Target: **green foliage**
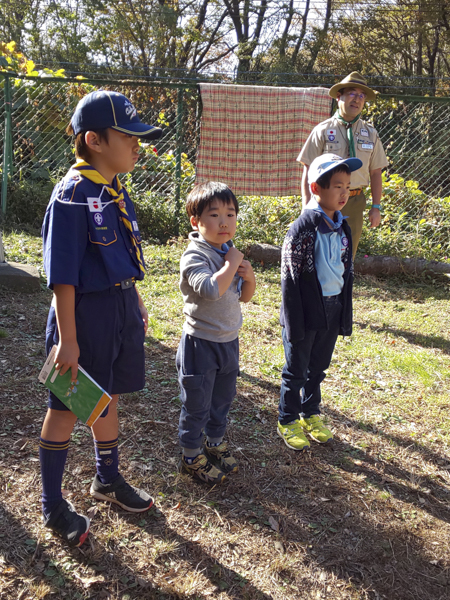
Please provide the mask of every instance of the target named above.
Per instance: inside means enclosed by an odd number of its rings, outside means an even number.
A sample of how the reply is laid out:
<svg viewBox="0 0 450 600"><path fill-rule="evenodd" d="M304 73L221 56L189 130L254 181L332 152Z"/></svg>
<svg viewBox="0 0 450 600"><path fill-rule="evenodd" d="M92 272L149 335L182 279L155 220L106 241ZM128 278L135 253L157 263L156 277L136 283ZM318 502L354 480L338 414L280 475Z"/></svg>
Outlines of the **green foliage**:
<svg viewBox="0 0 450 600"><path fill-rule="evenodd" d="M239 205L238 224L235 239L241 248L249 245L254 242L266 243L270 244L281 245L288 229L291 223L300 215L301 209L301 198L294 196L281 198L273 197L248 196L239 198Z"/></svg>
<svg viewBox="0 0 450 600"><path fill-rule="evenodd" d="M450 117L450 104L445 102L410 102L405 100L391 98L382 99L366 107L366 116L374 125L383 141L385 150L391 165L395 165L395 172L401 175L404 179L417 181L420 187L425 193L437 196L445 196L450 194L450 163L448 157L450 153L450 136L448 136L448 124Z"/></svg>
<svg viewBox="0 0 450 600"><path fill-rule="evenodd" d="M429 260L446 260L450 255L450 197L438 198L430 197L421 190L417 181L407 180L396 174L391 175L388 180L383 173L382 221L379 227L370 229L364 228L359 248L360 253L387 255L423 258Z"/></svg>
<svg viewBox="0 0 450 600"><path fill-rule="evenodd" d="M12 41L8 43L0 42L0 72L7 72L20 73L26 75L35 75L39 74L35 70L35 65L33 61L27 60L24 55L16 50L16 42Z"/></svg>
<svg viewBox="0 0 450 600"><path fill-rule="evenodd" d="M139 168L126 176L126 187L135 205L140 231L146 238L164 243L169 239L180 235L187 236L190 226L184 207L186 197L194 185L195 175L195 169L185 153L181 153L180 158L179 173L180 177L178 185L177 172L177 158L172 150L159 155L154 145L142 144L142 157L139 163ZM164 116L160 114L161 124L164 124ZM177 191L179 196L178 202L176 201ZM144 178L141 171L145 173Z"/></svg>
<svg viewBox="0 0 450 600"><path fill-rule="evenodd" d="M53 181L39 181L23 180L9 185L7 210L5 220L6 225L9 229L17 227L32 232L39 233L45 212L53 187Z"/></svg>
<svg viewBox="0 0 450 600"><path fill-rule="evenodd" d="M182 235L186 235L189 230L189 224L187 218L178 224L178 216L174 208L172 200L157 192L150 190L135 195L132 188L127 188L135 205L136 213L140 231L144 238L149 241L163 243L172 238L177 236L178 232ZM182 211L179 215L183 215Z"/></svg>

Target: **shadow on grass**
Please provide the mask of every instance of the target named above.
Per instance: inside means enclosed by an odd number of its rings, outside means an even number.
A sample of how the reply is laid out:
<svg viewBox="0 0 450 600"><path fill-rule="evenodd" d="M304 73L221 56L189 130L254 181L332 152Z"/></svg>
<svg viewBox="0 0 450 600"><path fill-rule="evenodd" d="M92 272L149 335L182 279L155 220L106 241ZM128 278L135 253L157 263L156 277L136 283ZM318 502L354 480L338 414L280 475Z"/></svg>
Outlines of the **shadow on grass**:
<svg viewBox="0 0 450 600"><path fill-rule="evenodd" d="M177 566L186 577L201 577L216 590L211 597L218 597L221 590L233 600L268 600L273 597L258 587L258 567L269 571L277 598L328 598L408 600L445 600L449 594L448 561L433 555L434 529L439 527L448 534L449 517L447 488L430 476L420 474L420 482L414 480L413 470L336 439L332 448L315 445L307 456L290 451L276 435L276 408L265 398L278 399L280 385L242 373L243 380L250 384L232 405L238 420L228 431L232 449L240 456L241 471L226 484L211 491L183 476L172 476L178 406L171 405L176 388L173 349L152 339L146 362L154 363L156 374L149 387L148 400L142 393L140 403L124 401L121 437L148 456L161 454L161 479L152 473L145 485L156 482L173 504L180 501L182 509L167 507L159 518L134 516L113 512L119 521L128 522L137 540L144 529L158 552L158 543L168 546L148 565L133 539L121 540L105 525L109 538L94 535L104 525L100 514L93 519L92 543L81 550L67 550L56 541L35 543L2 488L1 502L0 572L12 584L0 591L7 599L25 598L30 583L48 585L54 596L71 600L113 598L144 600L192 598L203 593L181 593L180 578L172 585ZM327 411L342 428L357 436L359 431L380 438L391 448L412 449L425 460L437 463L446 457L406 437L390 434L327 407ZM201 543L208 520L219 530L214 548ZM80 578L58 567L69 557ZM5 395L5 403L13 421L18 413ZM10 465L15 481L21 479L21 468ZM241 576L244 569L254 574L251 581ZM103 572L108 580L104 583L94 582ZM13 432L9 429L4 441L5 450ZM133 435L141 428L145 440ZM185 527L179 512L186 509ZM28 391L21 392L20 400L26 400ZM57 573L44 575L48 567ZM57 565L49 563L56 555ZM152 583L158 574L158 585Z"/></svg>
<svg viewBox="0 0 450 600"><path fill-rule="evenodd" d="M213 588L209 593L218 593L226 589L228 597L237 600L244 598L259 600L271 600L270 596L260 590L234 570L227 567L193 541L189 540L170 528L162 514L157 518L146 519L145 527L136 524L144 515L131 515L121 512L116 515L136 526L137 531L145 529L155 542L162 540L177 550L161 552L156 564L146 566L149 572L157 569L167 572L168 585L155 585L150 574L144 577L121 559L121 540L111 538L107 546L102 545L91 529L87 542L80 548L71 549L55 538L43 543L39 535L37 540L8 509L5 503L0 502L1 531L8 532L0 534L0 554L2 558L2 598L23 598L30 589L31 582L34 589L41 590L32 597L44 598L51 594L57 597L73 599L90 598L112 598L121 597L139 600L192 598L195 593L195 588L184 594L171 585L171 569L167 567L167 561L181 560L185 563L181 568L189 577L189 566L193 574L200 572L210 583ZM57 551L58 560L46 549L53 544L53 552L59 544L62 549ZM101 573L115 573L112 578ZM70 564L70 569L62 568L64 564Z"/></svg>
<svg viewBox="0 0 450 600"><path fill-rule="evenodd" d="M352 324L362 329L371 328L378 333L388 333L396 337L406 339L411 344L425 348L437 348L441 350L446 354L450 354L450 341L445 336L427 335L404 330L389 326L374 326L369 323L363 323L356 321Z"/></svg>

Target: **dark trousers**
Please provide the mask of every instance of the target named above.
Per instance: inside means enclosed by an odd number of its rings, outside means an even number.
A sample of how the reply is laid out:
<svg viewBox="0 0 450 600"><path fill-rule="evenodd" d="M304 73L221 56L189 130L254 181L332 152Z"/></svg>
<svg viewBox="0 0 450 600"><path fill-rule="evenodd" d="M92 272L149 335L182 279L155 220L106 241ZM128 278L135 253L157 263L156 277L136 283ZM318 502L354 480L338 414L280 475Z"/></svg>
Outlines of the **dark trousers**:
<svg viewBox="0 0 450 600"><path fill-rule="evenodd" d="M226 429L227 417L231 404L236 394L236 381L239 371L239 342L238 338L230 342L218 343L194 337L183 332L176 356L176 361L182 406L179 423L179 437L180 445L184 448L195 449L201 447L203 442L203 433L212 438L223 438Z"/></svg>
<svg viewBox="0 0 450 600"><path fill-rule="evenodd" d="M279 422L284 425L299 418L300 415L307 418L320 413L321 392L320 385L325 378L325 370L329 367L339 331L342 307L339 296L324 297L328 326L327 330L306 330L304 339L294 343L288 342L284 326L282 330L282 336L286 362L283 368L279 409Z"/></svg>

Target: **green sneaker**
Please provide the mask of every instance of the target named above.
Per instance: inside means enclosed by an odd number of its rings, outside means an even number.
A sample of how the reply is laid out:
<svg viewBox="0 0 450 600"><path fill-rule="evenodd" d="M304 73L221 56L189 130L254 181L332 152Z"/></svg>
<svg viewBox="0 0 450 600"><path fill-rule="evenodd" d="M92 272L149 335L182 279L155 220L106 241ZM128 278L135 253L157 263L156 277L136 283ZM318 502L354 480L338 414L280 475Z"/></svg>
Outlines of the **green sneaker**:
<svg viewBox="0 0 450 600"><path fill-rule="evenodd" d="M311 438L320 443L326 443L333 438L331 431L325 426L320 416L318 415L313 415L308 418L300 418L299 422L304 431L308 433Z"/></svg>
<svg viewBox="0 0 450 600"><path fill-rule="evenodd" d="M277 431L278 435L282 438L288 447L297 451L302 451L308 449L310 445L304 433L303 428L299 420L295 420L285 425L283 425L278 422Z"/></svg>
<svg viewBox="0 0 450 600"><path fill-rule="evenodd" d="M238 465L236 459L231 454L227 446L227 442L223 441L218 445L210 447L206 442L203 449L204 454L211 462L216 463L225 474L232 473L236 473L238 470Z"/></svg>

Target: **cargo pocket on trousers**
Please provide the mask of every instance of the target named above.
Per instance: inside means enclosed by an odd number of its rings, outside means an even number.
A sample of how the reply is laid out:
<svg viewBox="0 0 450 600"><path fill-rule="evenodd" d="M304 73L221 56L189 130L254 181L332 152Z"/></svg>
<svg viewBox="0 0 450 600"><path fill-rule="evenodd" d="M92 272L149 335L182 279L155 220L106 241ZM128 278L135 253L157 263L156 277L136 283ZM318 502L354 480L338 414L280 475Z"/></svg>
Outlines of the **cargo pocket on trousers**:
<svg viewBox="0 0 450 600"><path fill-rule="evenodd" d="M201 409L204 404L204 398L203 387L204 377L201 373L197 375L182 375L180 378L180 382L183 392L181 395L185 400L185 404L189 404L189 409Z"/></svg>

